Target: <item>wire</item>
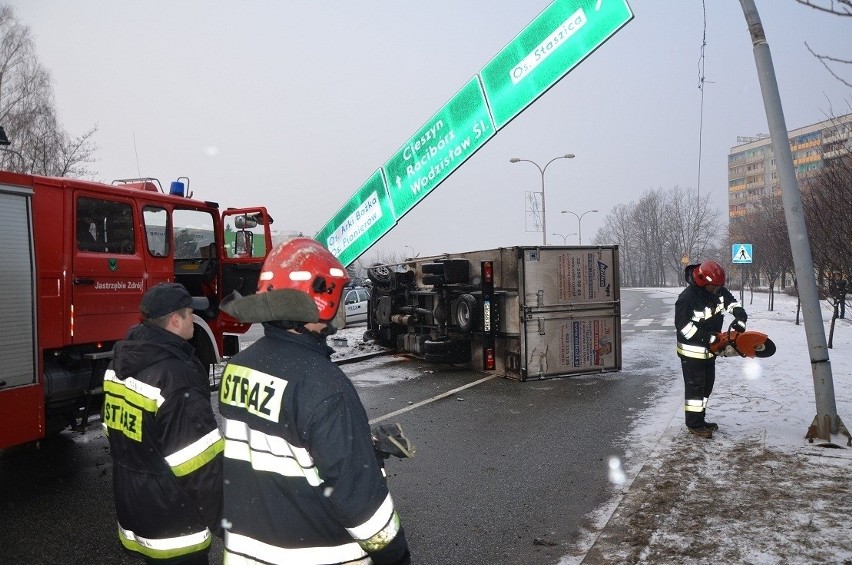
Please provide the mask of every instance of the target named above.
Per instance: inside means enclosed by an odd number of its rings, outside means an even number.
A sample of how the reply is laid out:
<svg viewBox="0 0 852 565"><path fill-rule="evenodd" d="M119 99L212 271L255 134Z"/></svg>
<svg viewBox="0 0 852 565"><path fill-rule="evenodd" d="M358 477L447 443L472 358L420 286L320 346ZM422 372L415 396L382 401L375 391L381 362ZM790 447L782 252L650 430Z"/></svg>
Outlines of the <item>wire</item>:
<svg viewBox="0 0 852 565"><path fill-rule="evenodd" d="M703 18L703 34L698 65L698 78L699 82L698 87L701 92L700 107L699 132L698 170L697 188L698 204L700 209L700 193L701 171L702 148L703 128L704 85L705 81L704 69L705 57L705 48L707 44L706 37L707 22L706 17L706 9L705 0L702 0Z"/></svg>

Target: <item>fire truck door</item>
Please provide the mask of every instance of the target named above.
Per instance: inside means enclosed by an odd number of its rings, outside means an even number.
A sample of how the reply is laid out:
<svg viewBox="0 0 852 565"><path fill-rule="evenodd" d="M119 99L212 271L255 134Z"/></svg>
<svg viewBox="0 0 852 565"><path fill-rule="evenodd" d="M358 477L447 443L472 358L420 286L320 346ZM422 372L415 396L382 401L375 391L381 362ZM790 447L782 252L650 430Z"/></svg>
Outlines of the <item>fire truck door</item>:
<svg viewBox="0 0 852 565"><path fill-rule="evenodd" d="M134 219L134 207L131 201L87 195L79 192L75 196L76 237L73 243L71 284L72 304L71 342L79 344L122 339L130 327L140 321L138 308L144 289L144 273L143 246Z"/></svg>
<svg viewBox="0 0 852 565"><path fill-rule="evenodd" d="M223 296L235 291L243 295L253 294L256 290L261 267L266 256L272 245L270 226L272 219L267 213L265 208L255 208L251 209L228 209L223 214L224 237L225 253L223 257Z"/></svg>

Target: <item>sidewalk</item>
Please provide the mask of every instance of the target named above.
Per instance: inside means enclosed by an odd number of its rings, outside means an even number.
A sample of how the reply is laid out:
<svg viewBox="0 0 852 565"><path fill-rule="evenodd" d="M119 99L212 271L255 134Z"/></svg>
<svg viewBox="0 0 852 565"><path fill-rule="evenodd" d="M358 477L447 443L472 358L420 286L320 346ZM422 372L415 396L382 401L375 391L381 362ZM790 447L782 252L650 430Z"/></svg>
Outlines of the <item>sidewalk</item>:
<svg viewBox="0 0 852 565"><path fill-rule="evenodd" d="M676 359L663 359L651 370L672 376L659 391L658 400L637 418L637 432L625 442L629 449L624 471L611 472L611 477L624 477L613 501L595 516L576 552L564 558L559 564L607 565L621 563L647 563L852 564L852 450L841 435L831 437L835 448L809 443L803 438L816 413L814 388L803 325L795 326L795 298L776 295L775 312L766 311L765 295L756 295L752 305L745 296L750 328L770 334L779 351L768 359L721 358L717 362L717 381L708 409L708 418L721 426L710 440L689 435L683 425L681 372ZM852 323L839 319L834 334L834 348L829 350L838 414L848 428L852 423ZM648 350L650 337L640 337L624 342L625 360ZM824 314L827 328L830 314Z"/></svg>

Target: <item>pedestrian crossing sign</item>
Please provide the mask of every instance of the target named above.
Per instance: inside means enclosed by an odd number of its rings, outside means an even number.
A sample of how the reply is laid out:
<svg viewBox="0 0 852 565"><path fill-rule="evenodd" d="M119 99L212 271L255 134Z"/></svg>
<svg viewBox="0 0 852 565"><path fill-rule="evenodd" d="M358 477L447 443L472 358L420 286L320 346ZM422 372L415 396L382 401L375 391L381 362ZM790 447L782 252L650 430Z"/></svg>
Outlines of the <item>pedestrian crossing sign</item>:
<svg viewBox="0 0 852 565"><path fill-rule="evenodd" d="M732 262L735 264L752 264L752 244L746 243L734 243L732 246Z"/></svg>

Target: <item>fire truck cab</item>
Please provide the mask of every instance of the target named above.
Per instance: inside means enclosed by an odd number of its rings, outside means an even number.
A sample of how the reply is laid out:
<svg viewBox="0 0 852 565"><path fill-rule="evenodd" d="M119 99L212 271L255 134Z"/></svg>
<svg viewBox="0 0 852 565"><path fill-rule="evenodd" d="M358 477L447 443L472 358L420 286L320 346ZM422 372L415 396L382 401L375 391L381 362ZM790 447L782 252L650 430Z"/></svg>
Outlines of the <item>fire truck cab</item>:
<svg viewBox="0 0 852 565"><path fill-rule="evenodd" d="M3 265L0 269L0 448L36 440L72 425L82 426L100 407L103 373L112 355L112 348L139 319L139 306L144 291L165 280L182 283L192 295L208 297L209 309L194 312L195 331L192 342L201 361L209 366L239 350L238 336L249 328L219 311L219 303L234 290L243 295L254 293L262 262L271 246L270 217L264 207L219 210L218 203L192 199L185 176L171 184L167 193L155 178L127 179L107 184L63 178L40 177L0 171L0 240L3 246Z"/></svg>

